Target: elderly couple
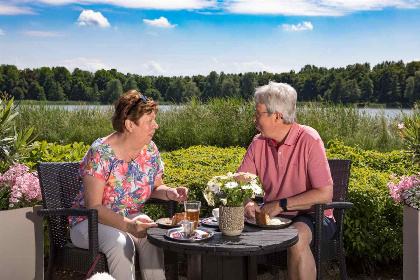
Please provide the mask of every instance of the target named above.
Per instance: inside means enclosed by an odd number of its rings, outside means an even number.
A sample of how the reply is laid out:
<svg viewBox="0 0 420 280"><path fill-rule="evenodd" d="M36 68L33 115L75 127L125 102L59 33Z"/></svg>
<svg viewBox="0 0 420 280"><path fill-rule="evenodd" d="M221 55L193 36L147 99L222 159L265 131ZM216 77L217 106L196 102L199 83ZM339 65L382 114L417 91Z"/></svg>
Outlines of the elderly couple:
<svg viewBox="0 0 420 280"><path fill-rule="evenodd" d="M139 252L139 261L143 279L165 279L163 267L163 252L145 239L146 229L157 225L150 218L140 211L149 197L167 200L185 201L189 191L184 187L172 188L166 187L162 179L163 164L157 148L152 138L158 126L155 120L155 115L158 111L157 103L133 90L120 97L116 103L112 123L115 133L96 140L91 146L81 163L79 174L82 179L82 186L73 207L97 209L99 220L98 230L100 251L106 255L110 274L117 279L135 279L134 255L136 248ZM310 248L314 237L314 214L307 210L314 204L330 202L332 198L333 184L322 140L314 129L296 123L296 107L297 93L292 87L286 84L272 82L255 90L255 115L253 119L260 134L256 135L250 145L238 170L258 175L265 191L264 205L261 209L250 199L244 202L246 216L254 217L256 212L265 212L271 216L286 215L291 218L299 233L299 242L288 249L288 279L316 279L315 262ZM88 222L81 217L70 217L70 236L74 245L83 248L88 248ZM335 226L331 210L325 210L324 215L324 238L329 238L335 233Z"/></svg>

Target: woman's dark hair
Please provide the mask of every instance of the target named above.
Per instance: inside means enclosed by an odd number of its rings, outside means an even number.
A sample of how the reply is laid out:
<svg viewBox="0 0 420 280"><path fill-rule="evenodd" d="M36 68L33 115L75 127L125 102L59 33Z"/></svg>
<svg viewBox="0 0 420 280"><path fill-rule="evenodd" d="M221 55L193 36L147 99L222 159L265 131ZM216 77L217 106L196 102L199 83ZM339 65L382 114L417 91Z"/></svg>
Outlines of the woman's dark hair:
<svg viewBox="0 0 420 280"><path fill-rule="evenodd" d="M154 101L155 100L149 98L145 98L142 94L135 90L130 90L121 96L115 103L115 110L111 120L113 127L117 132L122 133L126 130L125 121L127 119L136 122L145 114L149 114L152 112L158 113L158 102Z"/></svg>

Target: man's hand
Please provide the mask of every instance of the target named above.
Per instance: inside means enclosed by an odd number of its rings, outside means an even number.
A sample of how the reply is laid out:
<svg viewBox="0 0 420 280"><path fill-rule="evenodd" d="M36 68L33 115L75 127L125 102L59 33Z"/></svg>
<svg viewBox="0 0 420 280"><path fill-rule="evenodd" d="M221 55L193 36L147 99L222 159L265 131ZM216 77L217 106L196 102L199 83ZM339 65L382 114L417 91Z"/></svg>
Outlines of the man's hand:
<svg viewBox="0 0 420 280"><path fill-rule="evenodd" d="M258 204L251 200L249 201L248 201L244 208L244 212L245 217L252 219L255 219L255 212L260 212L260 210Z"/></svg>
<svg viewBox="0 0 420 280"><path fill-rule="evenodd" d="M262 207L261 212L265 213L271 217L275 217L276 216L282 212L282 210L279 204L279 201L272 201L274 202L267 203Z"/></svg>
<svg viewBox="0 0 420 280"><path fill-rule="evenodd" d="M169 188L167 191L168 198L171 200L177 201L182 203L183 201L187 200L188 196L188 189L184 187L179 187L175 188Z"/></svg>

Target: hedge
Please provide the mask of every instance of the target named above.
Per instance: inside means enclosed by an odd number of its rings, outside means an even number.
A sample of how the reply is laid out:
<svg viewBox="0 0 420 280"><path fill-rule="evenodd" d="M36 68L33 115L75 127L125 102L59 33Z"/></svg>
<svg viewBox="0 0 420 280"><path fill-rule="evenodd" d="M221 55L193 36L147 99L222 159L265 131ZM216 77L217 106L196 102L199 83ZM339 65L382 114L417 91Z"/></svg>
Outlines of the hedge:
<svg viewBox="0 0 420 280"><path fill-rule="evenodd" d="M355 261L363 260L364 264L371 267L377 263L385 263L391 260L402 260L402 239L403 213L402 206L394 202L390 196L386 185L389 180L391 174L401 175L405 174L410 175L419 171L419 165L413 165L409 154L399 151L384 153L363 150L357 147L349 147L338 141L331 141L326 144L327 157L331 159L352 159L352 164L349 188L348 201L354 202L355 208L347 212L345 222L345 246L347 257ZM223 148L204 146L195 146L161 154L165 164L164 182L170 186L186 186L190 192L189 198L202 201L202 216L209 215L211 211L203 198L202 191L209 179L213 176L235 171L239 165L245 152L244 148L239 147ZM80 161L89 147L80 142L64 146L40 142L36 149L32 151L26 163L32 168L40 161ZM146 211L153 219L164 215L163 209L156 207L147 207ZM180 204L179 211L183 210Z"/></svg>

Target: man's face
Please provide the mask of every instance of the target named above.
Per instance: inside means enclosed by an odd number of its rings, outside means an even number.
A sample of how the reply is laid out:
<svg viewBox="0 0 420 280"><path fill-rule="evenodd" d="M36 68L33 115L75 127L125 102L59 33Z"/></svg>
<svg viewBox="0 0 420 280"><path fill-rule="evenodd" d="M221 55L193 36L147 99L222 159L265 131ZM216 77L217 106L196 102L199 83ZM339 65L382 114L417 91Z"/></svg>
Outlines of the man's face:
<svg viewBox="0 0 420 280"><path fill-rule="evenodd" d="M270 116L269 115L265 104L256 104L255 109L254 121L256 124L256 129L261 132L262 137L270 138L269 136L272 130L273 130L273 124L274 126L273 118L275 117L275 113Z"/></svg>

